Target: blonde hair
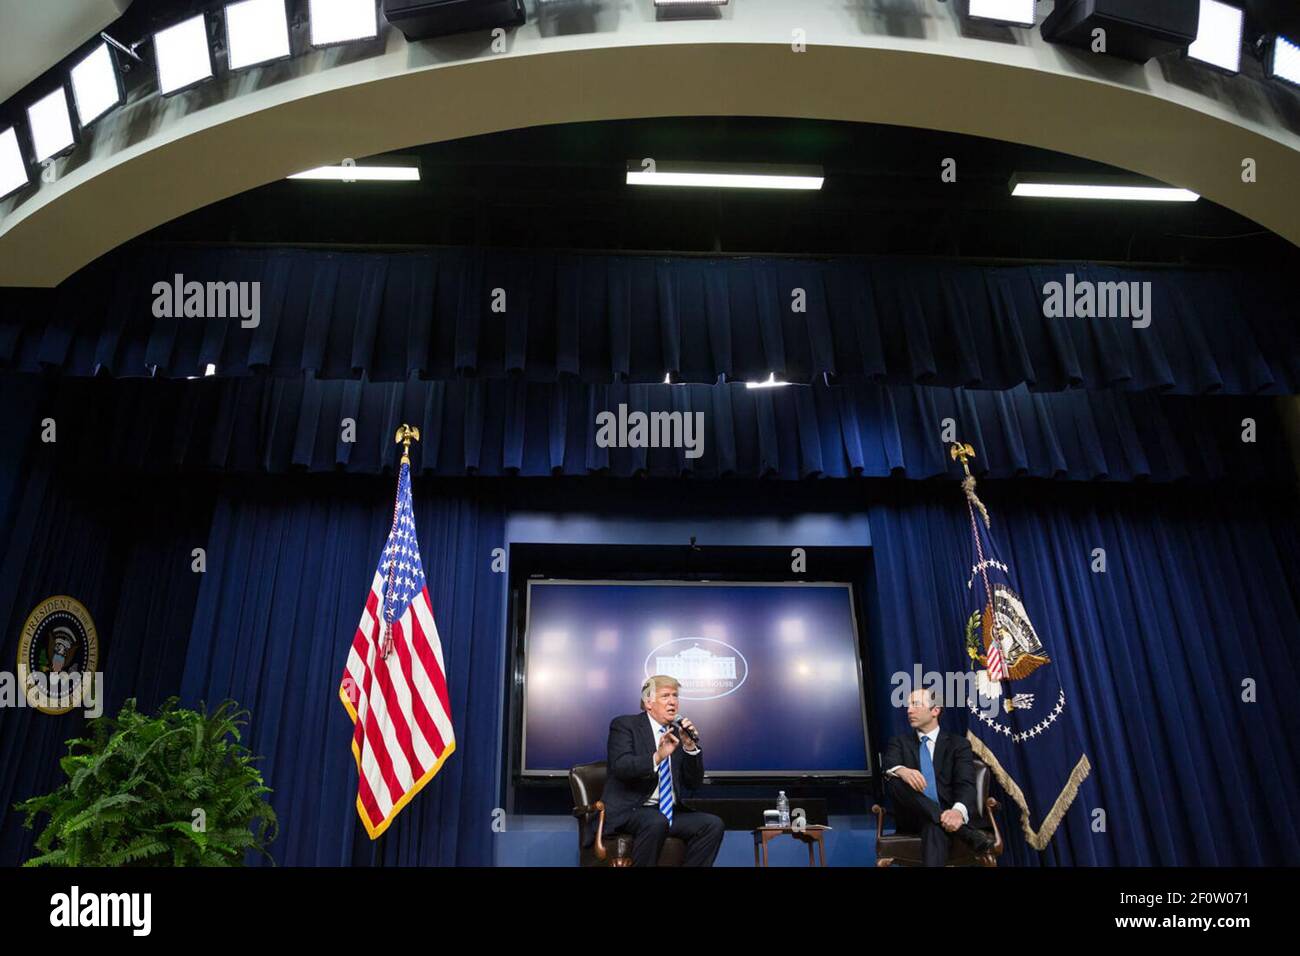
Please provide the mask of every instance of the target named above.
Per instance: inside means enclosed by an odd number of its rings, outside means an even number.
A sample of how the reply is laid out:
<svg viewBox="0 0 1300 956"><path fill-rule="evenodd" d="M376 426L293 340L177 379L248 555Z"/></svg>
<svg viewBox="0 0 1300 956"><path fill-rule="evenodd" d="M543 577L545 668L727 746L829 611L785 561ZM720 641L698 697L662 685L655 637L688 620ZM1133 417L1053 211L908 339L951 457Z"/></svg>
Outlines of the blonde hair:
<svg viewBox="0 0 1300 956"><path fill-rule="evenodd" d="M661 687L667 687L680 688L680 682L675 678L668 675L654 675L646 679L641 688L641 706L644 711L649 701L651 701Z"/></svg>

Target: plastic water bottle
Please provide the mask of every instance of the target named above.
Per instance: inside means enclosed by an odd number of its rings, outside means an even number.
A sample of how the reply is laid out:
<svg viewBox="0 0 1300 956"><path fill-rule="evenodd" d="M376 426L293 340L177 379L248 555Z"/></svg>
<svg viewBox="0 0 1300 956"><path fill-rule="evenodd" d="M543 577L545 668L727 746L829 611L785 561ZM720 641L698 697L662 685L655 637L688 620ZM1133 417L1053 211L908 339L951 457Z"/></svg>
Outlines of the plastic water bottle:
<svg viewBox="0 0 1300 956"><path fill-rule="evenodd" d="M781 827L789 827L791 823L790 809L788 799L784 791L780 791L778 796L777 807L779 818L779 823Z"/></svg>

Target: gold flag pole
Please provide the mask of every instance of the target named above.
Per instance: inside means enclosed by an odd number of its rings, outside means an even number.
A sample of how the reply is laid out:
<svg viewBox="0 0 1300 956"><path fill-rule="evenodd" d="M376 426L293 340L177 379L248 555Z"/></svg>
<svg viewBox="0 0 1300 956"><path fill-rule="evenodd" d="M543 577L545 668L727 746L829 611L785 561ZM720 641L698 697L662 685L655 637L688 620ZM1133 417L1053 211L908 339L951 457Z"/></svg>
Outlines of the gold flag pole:
<svg viewBox="0 0 1300 956"><path fill-rule="evenodd" d="M955 461L960 461L965 475L961 485L963 490L971 504L978 510L986 526L991 527L990 517L984 505L975 493L976 480L970 470L968 462L976 456L972 446L967 443L953 443L950 447L950 457Z"/></svg>
<svg viewBox="0 0 1300 956"><path fill-rule="evenodd" d="M410 465L409 452L411 442L421 440L419 427L415 427L403 423L397 430L394 443L403 445L400 463Z"/></svg>
<svg viewBox="0 0 1300 956"><path fill-rule="evenodd" d="M950 448L950 456L954 461L959 460L967 476L972 476L968 464L969 459L976 457L972 445L965 443L953 443Z"/></svg>

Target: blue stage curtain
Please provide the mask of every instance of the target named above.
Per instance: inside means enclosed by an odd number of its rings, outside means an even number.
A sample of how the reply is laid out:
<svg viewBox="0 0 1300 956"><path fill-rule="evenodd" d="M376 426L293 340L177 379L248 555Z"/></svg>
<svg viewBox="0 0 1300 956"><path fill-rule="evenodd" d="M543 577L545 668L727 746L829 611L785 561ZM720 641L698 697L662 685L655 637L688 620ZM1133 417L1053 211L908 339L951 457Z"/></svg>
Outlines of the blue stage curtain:
<svg viewBox="0 0 1300 956"><path fill-rule="evenodd" d="M62 473L52 470L48 448L31 453L0 579L0 653L11 662L25 614L50 594L70 593L91 608L103 641L108 713L132 695L148 708L174 692L190 703L232 696L253 710L249 744L259 754L285 828L273 851L280 864L485 864L491 861L491 817L503 742L499 700L504 682L504 575L491 573L491 550L503 541L503 499L471 483L416 482L417 527L448 667L458 752L376 845L356 823L349 723L336 697L338 676L391 514L391 479L317 476L214 478ZM1292 705L1300 680L1300 653L1294 640L1300 613L1300 518L1293 493L1229 485L1122 488L987 482L981 485L1005 559L1011 561L1036 626L1047 642L1079 723L1094 772L1044 858L1025 850L1011 816L1004 814L1014 864L1300 864L1300 835L1284 798L1300 785L1300 715ZM965 511L956 483L874 482L861 485L872 534L881 621L867 645L875 684L877 740L902 730L902 715L888 707L889 676L898 671L963 669L964 584L970 559ZM19 862L30 854L31 835L21 830L12 803L57 785L63 741L82 732L83 717L0 707L0 866ZM639 507L636 487L590 482L593 507ZM734 514L770 512L770 490L736 482ZM1093 548L1106 549L1107 573L1092 573ZM1107 833L1093 834L1091 810L1106 810ZM191 571L193 547L206 548L206 572ZM1241 701L1241 681L1257 681L1257 703ZM948 712L944 725L964 731L963 714Z"/></svg>
<svg viewBox="0 0 1300 956"><path fill-rule="evenodd" d="M1294 704L1300 681L1300 649L1295 641L1300 613L1300 520L1293 495L1268 499L1249 495L1112 491L1091 501L1036 495L1009 483L980 485L1002 553L1018 577L1026 607L1059 672L1094 769L1052 843L1041 856L1026 847L1019 833L1018 810L1003 798L1002 819L1015 865L1295 865L1300 862L1300 829L1287 799L1300 788L1300 712ZM872 654L880 687L895 672L964 670L965 584L970 568L970 529L960 490L896 486L874 500L869 509L883 633ZM905 716L877 694L881 738L905 730ZM940 720L951 731L966 732L965 710L948 710ZM1107 572L1091 571L1095 548L1105 548ZM1091 831L1097 808L1106 811L1106 833ZM1256 681L1256 702L1242 702L1245 679Z"/></svg>
<svg viewBox="0 0 1300 956"><path fill-rule="evenodd" d="M380 473L393 468L392 435L402 421L420 426L424 439L411 453L416 473L441 476L614 476L796 479L882 477L925 478L955 474L941 437L945 418L976 447L978 472L995 477L1031 477L1111 482L1180 480L1292 481L1294 476L1272 397L1174 396L1116 391L1035 393L1022 386L1006 392L918 386L855 385L749 389L742 385L638 385L532 384L504 381L376 383L339 381L221 380L125 382L63 379L50 406L69 439L58 446L69 468L172 471ZM622 405L630 410L704 412L703 456L691 460L682 449L621 449L596 446L596 413ZM1259 437L1253 444L1241 441L1243 418L1255 418ZM356 442L341 441L341 421L354 419Z"/></svg>
<svg viewBox="0 0 1300 956"><path fill-rule="evenodd" d="M8 541L11 527L23 494L23 485L36 438L35 431L40 417L38 413L44 404L48 402L51 394L46 380L22 375L0 375L0 445L6 452L0 456L0 556L2 556L4 542Z"/></svg>
<svg viewBox="0 0 1300 956"><path fill-rule="evenodd" d="M1286 279L1258 272L1117 269L1084 263L996 268L942 260L717 258L581 255L454 248L412 253L349 253L289 249L198 248L135 244L109 254L52 291L0 289L0 368L125 377L200 377L210 363L223 375L389 380L517 377L531 382L660 383L669 372L674 382L758 381L772 373L789 382L878 382L1000 389L1026 384L1034 392L1108 388L1193 394L1295 393L1300 390L1300 336ZM1151 324L1138 330L1125 319L1044 318L1044 288L1069 276L1081 282L1151 282ZM260 282L260 324L244 329L237 319L156 318L154 285L179 275L189 282ZM492 311L497 288L505 293L504 311ZM802 311L793 311L795 289L803 290Z"/></svg>
<svg viewBox="0 0 1300 956"><path fill-rule="evenodd" d="M39 446L30 452L13 523L5 533L0 588L0 670L13 671L24 621L42 600L68 594L87 606L99 636L104 713L117 713L126 697L136 697L143 708L152 709L178 689L200 576L191 571L191 549L204 543L213 507L208 478L192 477L180 482L144 482L135 477L60 474L52 467L52 449ZM86 727L81 711L49 716L27 706L0 709L0 866L13 866L30 857L35 834L21 828L21 816L12 811L13 803L57 787L65 778L59 766L66 740L81 735Z"/></svg>
<svg viewBox="0 0 1300 956"><path fill-rule="evenodd" d="M378 845L371 842L356 819L357 772L350 745L353 726L337 696L339 680L392 517L392 495L375 494L381 483L370 481L352 492L305 493L300 482L281 480L225 490L218 500L208 544L208 569L199 592L181 686L183 701L235 699L251 709L254 718L246 743L257 753L283 828L272 853L280 863L295 865L489 865L500 739L498 722L503 675L505 575L491 571L492 549L504 546L504 524L501 509L415 488L417 533L447 671L457 749L439 773L399 815Z"/></svg>
<svg viewBox="0 0 1300 956"><path fill-rule="evenodd" d="M350 748L351 723L337 696L338 682L391 519L393 489L388 480L272 479L244 482L60 476L49 469L49 457L39 455L28 473L18 521L10 535L0 585L1 654L12 663L25 616L46 597L67 593L85 604L98 626L105 679L105 713L115 713L133 695L146 710L177 693L188 706L232 697L253 712L245 741L258 755L283 829L270 850L277 863L293 865L489 865L500 744L500 695L503 684L505 575L491 572L492 549L504 544L501 507L416 486L417 531L447 667L457 751L377 843L371 843L356 818L357 773ZM0 707L0 867L30 858L35 834L24 830L12 804L59 785L66 740L86 730L81 710L52 717L25 707ZM195 547L205 548L206 572L191 570Z"/></svg>

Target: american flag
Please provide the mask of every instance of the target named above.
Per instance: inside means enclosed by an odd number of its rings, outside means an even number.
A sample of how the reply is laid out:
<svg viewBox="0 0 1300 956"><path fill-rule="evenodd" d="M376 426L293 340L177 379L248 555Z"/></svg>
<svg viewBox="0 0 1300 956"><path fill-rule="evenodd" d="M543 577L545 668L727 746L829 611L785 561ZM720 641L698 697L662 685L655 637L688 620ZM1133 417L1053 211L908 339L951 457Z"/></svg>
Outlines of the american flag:
<svg viewBox="0 0 1300 956"><path fill-rule="evenodd" d="M1008 680L1012 674L1006 669L1006 662L1002 655L1002 647L998 642L999 638L996 631L993 634L993 640L989 641L987 653L988 669L988 680ZM993 615L993 605L988 605L984 610L984 614Z"/></svg>
<svg viewBox="0 0 1300 956"><path fill-rule="evenodd" d="M989 679L993 681L1003 681L1008 680L1009 676L1001 650L998 638L995 636L988 646L986 654L987 668ZM985 613L989 613L987 607Z"/></svg>
<svg viewBox="0 0 1300 956"><path fill-rule="evenodd" d="M402 459L392 527L373 579L339 687L339 695L354 723L352 748L359 772L357 810L372 840L383 834L397 814L439 770L455 748L442 649L433 617L414 525L409 464Z"/></svg>

